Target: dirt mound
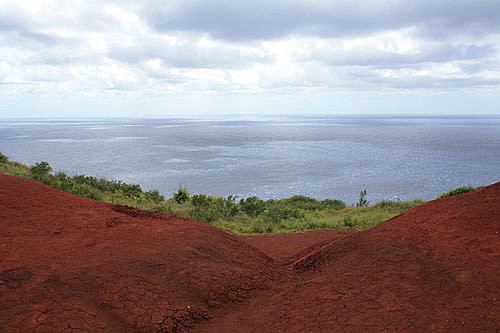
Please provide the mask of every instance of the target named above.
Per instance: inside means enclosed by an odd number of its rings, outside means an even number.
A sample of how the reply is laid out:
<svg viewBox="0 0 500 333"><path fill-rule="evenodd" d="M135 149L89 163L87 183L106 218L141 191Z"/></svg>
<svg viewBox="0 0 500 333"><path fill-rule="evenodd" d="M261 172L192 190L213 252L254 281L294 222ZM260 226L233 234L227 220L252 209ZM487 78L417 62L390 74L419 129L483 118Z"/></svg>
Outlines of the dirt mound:
<svg viewBox="0 0 500 333"><path fill-rule="evenodd" d="M319 231L298 234L254 237L237 237L200 222L79 198L31 181L0 175L0 331L60 331L80 328L84 331L253 332L500 332L500 183L475 192L427 203L364 232Z"/></svg>
<svg viewBox="0 0 500 333"><path fill-rule="evenodd" d="M297 298L314 303L301 316L313 315L311 308L327 307L323 315L336 317L334 322L327 322L330 329L373 331L382 328L392 331L496 332L500 330L500 241L500 183L476 192L427 203L365 232L354 234L340 241L326 245L295 262L293 268L308 280L301 285ZM320 298L304 291L313 289Z"/></svg>
<svg viewBox="0 0 500 333"><path fill-rule="evenodd" d="M343 238L320 243L310 248L313 251L289 265L291 271L285 280L275 287L250 300L238 311L225 318L204 325L201 330L206 332L229 331L238 326L242 332L441 332L500 332L500 223L500 183L476 192L427 203L390 220L368 231L350 234ZM259 322L259 326L251 323Z"/></svg>
<svg viewBox="0 0 500 333"><path fill-rule="evenodd" d="M254 290L268 288L275 272L271 259L236 237L203 223L161 214L145 212L128 207L97 202L68 194L33 181L0 175L0 332L39 331L54 332L75 329L111 332L159 331L174 332L211 318L216 308L229 309L246 297Z"/></svg>

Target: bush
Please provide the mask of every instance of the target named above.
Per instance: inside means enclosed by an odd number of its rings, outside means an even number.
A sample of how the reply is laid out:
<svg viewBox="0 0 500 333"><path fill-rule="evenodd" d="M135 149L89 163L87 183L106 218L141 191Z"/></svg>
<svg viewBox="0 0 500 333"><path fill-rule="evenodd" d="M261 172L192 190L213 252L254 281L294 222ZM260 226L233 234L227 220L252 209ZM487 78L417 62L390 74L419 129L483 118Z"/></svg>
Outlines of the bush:
<svg viewBox="0 0 500 333"><path fill-rule="evenodd" d="M306 217L304 213L298 209L291 208L279 206L277 205L273 205L265 211L265 215L268 220L273 224L279 224L282 220L297 219Z"/></svg>
<svg viewBox="0 0 500 333"><path fill-rule="evenodd" d="M128 185L130 184L123 184L122 187L123 187L122 191L126 194L125 195L131 198L139 198L141 193L142 193L142 189L140 185L134 184ZM187 193L187 188L186 190L186 195ZM189 200L189 195L188 198L187 200Z"/></svg>
<svg viewBox="0 0 500 333"><path fill-rule="evenodd" d="M233 217L239 213L239 206L235 203L236 197L231 195L226 198L204 195L206 194L196 194L191 199L191 203L194 207L190 215L193 218L202 221L209 222L213 222L219 219L227 220Z"/></svg>
<svg viewBox="0 0 500 333"><path fill-rule="evenodd" d="M197 206L188 213L189 218L208 223L212 223L218 220L218 217L215 211L212 209Z"/></svg>
<svg viewBox="0 0 500 333"><path fill-rule="evenodd" d="M258 224L254 224L251 229L251 232L254 233L263 233L264 231L263 227L261 226L263 225Z"/></svg>
<svg viewBox="0 0 500 333"><path fill-rule="evenodd" d="M343 225L346 227L353 227L354 225L352 218L350 215L346 215L348 216L344 216L343 221Z"/></svg>
<svg viewBox="0 0 500 333"><path fill-rule="evenodd" d="M173 198L177 203L181 204L189 201L190 199L189 193L187 187L184 187L180 186L178 192L175 193Z"/></svg>
<svg viewBox="0 0 500 333"><path fill-rule="evenodd" d="M225 219L229 219L229 218L234 216L239 212L239 208L236 203L236 196L231 195L226 198L219 197L215 198L214 203L215 201L217 211L219 216Z"/></svg>
<svg viewBox="0 0 500 333"><path fill-rule="evenodd" d="M296 195L286 199L277 200L278 203L283 204L287 206L291 206L295 208L312 211L316 210L321 208L321 205L316 199L301 195Z"/></svg>
<svg viewBox="0 0 500 333"><path fill-rule="evenodd" d="M346 206L346 205L343 201L339 200L331 199L325 199L321 201L321 204L324 209L340 210L345 208Z"/></svg>
<svg viewBox="0 0 500 333"><path fill-rule="evenodd" d="M7 163L9 160L7 156L0 152L0 163Z"/></svg>
<svg viewBox="0 0 500 333"><path fill-rule="evenodd" d="M212 197L209 196L204 194L196 194L191 197L191 202L193 206L198 207L209 207L211 204L213 200Z"/></svg>
<svg viewBox="0 0 500 333"><path fill-rule="evenodd" d="M153 190L144 193L147 200L150 200L156 203L159 203L165 200L163 195L160 194L158 190Z"/></svg>
<svg viewBox="0 0 500 333"><path fill-rule="evenodd" d="M47 161L43 161L39 163L37 163L30 168L30 170L33 175L36 179L38 179L45 175L49 174L50 171L52 171L52 168Z"/></svg>
<svg viewBox="0 0 500 333"><path fill-rule="evenodd" d="M239 204L241 208L242 211L246 214L251 217L256 217L263 213L266 209L266 205L264 201L254 196L253 197L249 197L245 199L244 198L240 200Z"/></svg>

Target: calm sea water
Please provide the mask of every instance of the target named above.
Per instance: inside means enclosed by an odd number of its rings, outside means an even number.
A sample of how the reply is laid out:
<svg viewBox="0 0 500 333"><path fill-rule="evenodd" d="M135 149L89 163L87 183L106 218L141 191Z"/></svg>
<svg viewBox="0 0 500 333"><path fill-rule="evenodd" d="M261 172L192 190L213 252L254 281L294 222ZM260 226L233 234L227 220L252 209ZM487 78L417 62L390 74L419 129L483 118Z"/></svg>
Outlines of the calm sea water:
<svg viewBox="0 0 500 333"><path fill-rule="evenodd" d="M169 198L181 184L187 186L191 193L203 193L225 196L236 193L239 197L282 198L298 194L319 198L336 198L351 204L357 201L360 190L367 189L367 199L373 203L383 199L432 199L442 192L463 185L485 185L500 181L500 117L345 117L324 116L285 118L281 117L250 119L227 117L208 119L156 119L140 120L120 119L78 120L0 121L0 150L11 159L28 164L47 160L56 171L63 171L72 175L81 173L139 184L146 190L157 189Z"/></svg>

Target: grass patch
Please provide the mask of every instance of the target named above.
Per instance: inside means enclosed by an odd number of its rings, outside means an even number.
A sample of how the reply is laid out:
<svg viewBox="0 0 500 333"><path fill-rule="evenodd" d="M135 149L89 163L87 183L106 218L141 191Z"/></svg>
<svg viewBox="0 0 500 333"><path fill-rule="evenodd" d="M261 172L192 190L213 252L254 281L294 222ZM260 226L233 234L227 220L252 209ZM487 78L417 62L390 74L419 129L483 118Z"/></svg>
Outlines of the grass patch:
<svg viewBox="0 0 500 333"><path fill-rule="evenodd" d="M435 199L441 199L457 195L474 191L482 188L482 186L478 187L466 186L462 186L464 187L459 187L455 189L453 189L447 192L441 194Z"/></svg>

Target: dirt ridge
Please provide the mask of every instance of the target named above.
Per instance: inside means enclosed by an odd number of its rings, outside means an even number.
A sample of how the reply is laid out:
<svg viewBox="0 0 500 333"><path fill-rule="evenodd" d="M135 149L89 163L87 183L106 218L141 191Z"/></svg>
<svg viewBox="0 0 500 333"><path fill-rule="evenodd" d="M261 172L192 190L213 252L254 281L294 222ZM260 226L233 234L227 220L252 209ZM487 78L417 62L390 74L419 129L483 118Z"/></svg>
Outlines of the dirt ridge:
<svg viewBox="0 0 500 333"><path fill-rule="evenodd" d="M232 308L255 289L265 289L276 275L270 258L233 235L200 222L93 201L65 193L33 181L0 175L0 332L50 332L75 330L113 332L149 332L154 331L177 332L193 326L198 322L210 319L213 311L220 307Z"/></svg>

